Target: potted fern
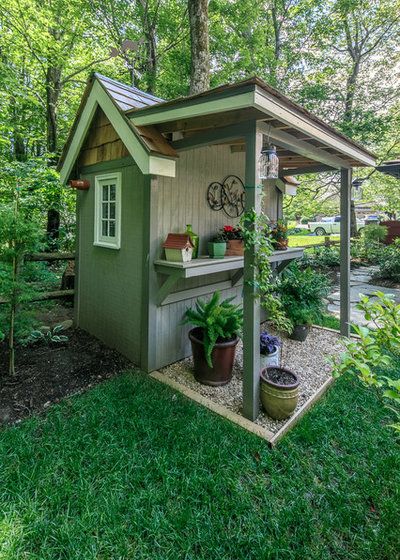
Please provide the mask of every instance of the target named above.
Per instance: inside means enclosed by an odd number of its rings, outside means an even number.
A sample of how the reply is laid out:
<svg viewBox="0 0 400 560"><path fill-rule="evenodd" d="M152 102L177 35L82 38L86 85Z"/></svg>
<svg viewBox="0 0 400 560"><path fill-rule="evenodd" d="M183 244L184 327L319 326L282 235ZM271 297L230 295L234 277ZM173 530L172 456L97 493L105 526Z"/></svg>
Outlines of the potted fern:
<svg viewBox="0 0 400 560"><path fill-rule="evenodd" d="M231 379L236 347L238 343L242 327L242 310L239 305L231 304L233 297L220 302L220 292L215 292L208 303L198 298L194 309L188 309L185 314L184 323L189 323L195 326L189 333L189 338L191 342L194 362L194 374L197 381L207 385L218 386L227 384Z"/></svg>

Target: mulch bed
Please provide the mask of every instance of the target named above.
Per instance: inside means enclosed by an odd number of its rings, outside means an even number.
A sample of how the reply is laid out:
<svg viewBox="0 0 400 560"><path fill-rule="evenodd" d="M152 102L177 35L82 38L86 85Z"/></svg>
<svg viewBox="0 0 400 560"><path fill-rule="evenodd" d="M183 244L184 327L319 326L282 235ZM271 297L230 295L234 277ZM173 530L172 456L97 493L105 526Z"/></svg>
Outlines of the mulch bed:
<svg viewBox="0 0 400 560"><path fill-rule="evenodd" d="M7 377L8 353L5 343L0 345L0 424L6 424L13 423L43 409L69 395L81 392L104 380L134 365L116 351L109 348L92 336L78 329L71 329L66 332L70 338L68 342L51 346L39 345L18 348L16 354L16 377Z"/></svg>

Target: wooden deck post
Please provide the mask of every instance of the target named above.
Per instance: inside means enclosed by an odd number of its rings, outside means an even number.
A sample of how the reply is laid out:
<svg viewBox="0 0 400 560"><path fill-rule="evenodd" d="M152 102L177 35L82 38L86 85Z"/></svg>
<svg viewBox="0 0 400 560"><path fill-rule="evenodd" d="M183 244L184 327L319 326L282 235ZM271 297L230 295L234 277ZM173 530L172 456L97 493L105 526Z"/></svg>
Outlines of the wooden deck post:
<svg viewBox="0 0 400 560"><path fill-rule="evenodd" d="M244 257L244 286L243 305L244 315L243 338L243 413L245 417L253 421L257 418L259 411L259 386L260 364L259 341L260 319L260 304L256 294L256 290L252 283L255 277L255 250L246 250ZM258 171L258 161L262 147L262 134L257 131L256 122L253 128L246 136L245 190L245 207L246 211L254 209L258 214L261 210L261 201L262 187Z"/></svg>
<svg viewBox="0 0 400 560"><path fill-rule="evenodd" d="M341 215L340 232L340 326L340 331L341 335L348 337L350 333L350 216L351 194L351 169L341 168L341 175L340 200Z"/></svg>

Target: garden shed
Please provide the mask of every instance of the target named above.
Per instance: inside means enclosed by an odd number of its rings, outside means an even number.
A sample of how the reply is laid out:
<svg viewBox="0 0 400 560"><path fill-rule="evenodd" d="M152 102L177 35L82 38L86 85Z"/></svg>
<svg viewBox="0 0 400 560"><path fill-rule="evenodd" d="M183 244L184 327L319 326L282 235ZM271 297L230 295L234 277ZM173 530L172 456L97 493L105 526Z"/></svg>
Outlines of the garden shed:
<svg viewBox="0 0 400 560"><path fill-rule="evenodd" d="M219 260L205 257L207 240L226 224L234 226L238 221L234 204L225 211L211 208L207 196L209 185L234 179L244 186L244 208L265 212L272 220L282 216L282 193L295 194L297 183L295 177L308 173L339 169L341 173L341 333L349 334L350 222L351 168L375 165L375 156L257 78L219 87L194 96L166 101L95 73L89 81L59 166L63 182L83 180L86 188L77 192L77 235L75 317L76 324L120 351L149 372L181 359L191 353L186 329L181 323L184 312L200 296L206 297L220 289L224 297L233 296L244 303L244 414L253 420L258 414L260 307L250 282L254 273L254 254L247 250L244 256L230 256ZM183 233L189 223L200 237L199 258L186 263L166 261L162 246L169 233ZM260 180L258 160L266 139L276 144L279 161L279 178ZM275 252L270 258L279 268L302 254L301 248Z"/></svg>

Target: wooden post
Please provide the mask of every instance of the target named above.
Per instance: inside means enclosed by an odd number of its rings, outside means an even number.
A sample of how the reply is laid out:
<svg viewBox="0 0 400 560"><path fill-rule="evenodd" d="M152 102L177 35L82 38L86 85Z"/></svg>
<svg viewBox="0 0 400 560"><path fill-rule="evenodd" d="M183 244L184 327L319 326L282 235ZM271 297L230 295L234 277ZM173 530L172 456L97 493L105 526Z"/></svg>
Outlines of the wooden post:
<svg viewBox="0 0 400 560"><path fill-rule="evenodd" d="M350 217L351 195L351 169L341 168L340 206L341 210L340 236L340 333L344 336L348 337L350 333Z"/></svg>
<svg viewBox="0 0 400 560"><path fill-rule="evenodd" d="M243 338L243 413L245 417L253 421L257 418L259 411L259 390L260 360L259 343L260 321L260 304L256 294L256 289L253 284L255 277L255 249L251 250L245 250L244 261L244 286L243 305L244 315ZM254 209L258 215L261 210L261 198L262 186L258 172L258 161L262 147L262 134L257 131L255 122L250 133L246 135L245 194L245 211Z"/></svg>

